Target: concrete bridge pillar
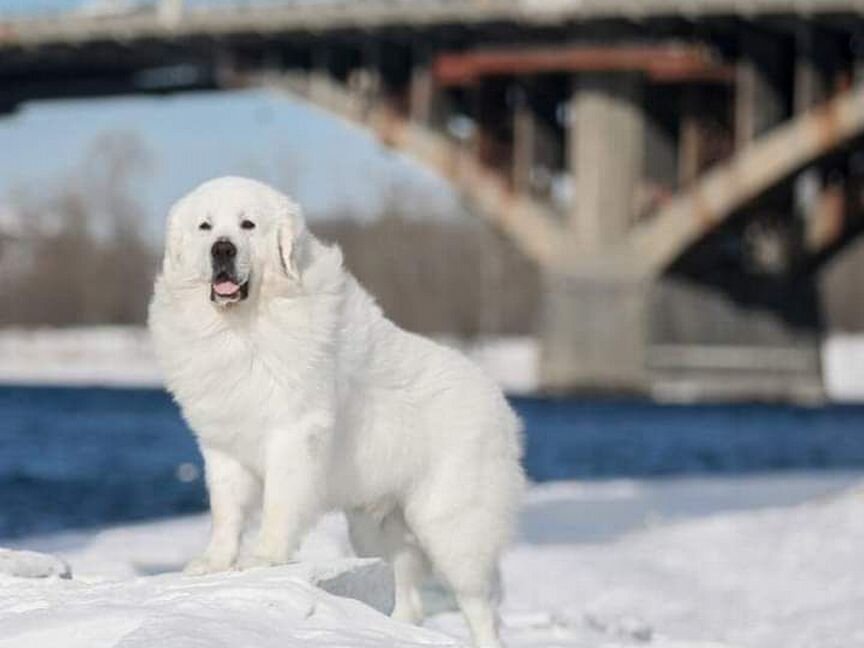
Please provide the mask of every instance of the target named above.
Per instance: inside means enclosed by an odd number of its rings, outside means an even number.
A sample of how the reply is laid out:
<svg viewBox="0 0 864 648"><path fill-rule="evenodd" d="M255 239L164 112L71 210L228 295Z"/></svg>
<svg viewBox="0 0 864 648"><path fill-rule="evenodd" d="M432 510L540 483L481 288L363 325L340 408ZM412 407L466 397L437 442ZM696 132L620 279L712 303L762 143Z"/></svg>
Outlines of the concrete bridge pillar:
<svg viewBox="0 0 864 648"><path fill-rule="evenodd" d="M409 92L409 105L410 119L414 122L423 126L432 126L435 121L435 91L434 80L428 65L417 64L412 69Z"/></svg>
<svg viewBox="0 0 864 648"><path fill-rule="evenodd" d="M518 86L515 91L515 99L513 109L513 148L512 181L514 190L519 193L530 193L532 188L532 174L536 166L539 130L538 119L532 108L528 94L523 86Z"/></svg>
<svg viewBox="0 0 864 648"><path fill-rule="evenodd" d="M568 133L569 166L574 179L574 201L569 218L570 248L567 255L572 261L565 268L548 273L546 280L546 299L542 327L542 364L544 385L552 391L569 389L641 391L647 387L646 365L647 327L645 323L648 277L636 269L639 265L621 257L616 250L633 224L637 189L642 178L645 131L645 117L641 102L642 90L640 77L624 73L617 75L587 75L574 82Z"/></svg>
<svg viewBox="0 0 864 648"><path fill-rule="evenodd" d="M513 87L512 146L512 184L515 192L525 195L541 195L548 197L549 184L555 164L555 136L542 116L541 98L543 89L529 80L522 80Z"/></svg>
<svg viewBox="0 0 864 648"><path fill-rule="evenodd" d="M724 97L713 94L703 87L696 86L683 88L681 97L677 161L678 169L677 183L679 188L688 187L709 166L716 151L712 151L711 140L711 119L719 113L717 103Z"/></svg>
<svg viewBox="0 0 864 648"><path fill-rule="evenodd" d="M586 391L618 391L637 393L644 392L649 387L646 362L648 342L647 307L651 278L637 271L629 272L611 263L604 270L587 264L582 268L546 274L544 308L541 324L541 379L544 388L552 392L563 392L574 389Z"/></svg>
<svg viewBox="0 0 864 648"><path fill-rule="evenodd" d="M438 131L445 132L447 127L447 122L451 112L451 108L446 89L441 87L436 83L432 68L433 52L423 49L419 49L415 53L415 64L412 68L409 83L409 114L411 121L419 125Z"/></svg>
<svg viewBox="0 0 864 648"><path fill-rule="evenodd" d="M568 134L569 167L574 184L574 199L569 220L574 246L585 252L599 252L606 246L619 242L627 233L633 221L637 188L642 176L645 132L645 119L641 104L642 86L638 75L623 74L587 75L575 79L570 105L570 120Z"/></svg>

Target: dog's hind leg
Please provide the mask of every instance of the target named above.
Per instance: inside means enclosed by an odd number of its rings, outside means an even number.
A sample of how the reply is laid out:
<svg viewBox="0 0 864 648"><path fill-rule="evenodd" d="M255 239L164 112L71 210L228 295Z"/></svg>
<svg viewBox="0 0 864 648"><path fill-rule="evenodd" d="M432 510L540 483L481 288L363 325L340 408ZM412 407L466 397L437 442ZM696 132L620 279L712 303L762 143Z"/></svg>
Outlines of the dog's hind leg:
<svg viewBox="0 0 864 648"><path fill-rule="evenodd" d="M350 539L356 554L361 557L382 557L391 563L394 571L395 591L395 603L391 616L400 621L416 624L423 620L423 609L420 588L428 570L426 558L404 522L401 511L396 510L379 519L365 512L353 511L347 513Z"/></svg>
<svg viewBox="0 0 864 648"><path fill-rule="evenodd" d="M415 538L410 532L404 521L401 511L394 511L383 520L382 529L385 544L388 550L388 556L393 565L396 588L395 606L391 617L405 622L417 624L423 620L424 614L420 588L428 572L427 560Z"/></svg>
<svg viewBox="0 0 864 648"><path fill-rule="evenodd" d="M427 501L408 510L407 522L417 538L434 571L442 577L452 590L469 628L476 648L500 648L495 600L499 593L497 564L505 536L501 529L508 524L506 510L495 511L494 501L475 501L470 504L443 506L440 496L431 507Z"/></svg>

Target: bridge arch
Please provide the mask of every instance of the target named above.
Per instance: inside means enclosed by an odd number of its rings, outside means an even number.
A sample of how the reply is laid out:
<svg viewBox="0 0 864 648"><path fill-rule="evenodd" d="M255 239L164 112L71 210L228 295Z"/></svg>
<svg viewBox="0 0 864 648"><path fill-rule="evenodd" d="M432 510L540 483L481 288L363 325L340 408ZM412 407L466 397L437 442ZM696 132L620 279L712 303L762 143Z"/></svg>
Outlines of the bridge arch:
<svg viewBox="0 0 864 648"><path fill-rule="evenodd" d="M250 81L254 85L286 92L354 125L368 130L384 144L418 162L446 179L474 206L481 217L507 235L525 255L542 267L551 267L558 263L564 230L552 213L536 200L517 194L507 181L478 161L471 151L445 135L408 119L386 104L350 91L346 85L322 74L298 72L288 72L275 75L259 75Z"/></svg>
<svg viewBox="0 0 864 648"><path fill-rule="evenodd" d="M646 222L636 226L629 236L628 245L634 254L646 264L646 270L658 275L687 249L720 226L752 200L838 147L864 134L864 84L846 92L784 123L747 145L727 161L707 172L692 185L675 196Z"/></svg>
<svg viewBox="0 0 864 648"><path fill-rule="evenodd" d="M678 272L697 271L686 264L710 257L715 232L738 236L736 215L772 202L774 187L783 207L790 201L789 182L802 169L822 167L829 154L864 134L864 86L823 101L864 69L864 49L849 46L860 34L855 18L863 0L811 2L804 14L796 1L718 1L678 3L644 0L634 22L633 0L591 0L547 6L522 0L491 2L395 3L382 0L370 3L337 2L326 6L252 6L221 11L146 12L110 17L61 16L0 22L0 112L32 98L226 89L249 84L285 90L361 128L449 180L485 220L499 229L545 272L540 373L549 389L645 389L652 384L649 291ZM582 192L566 215L553 208L547 178L564 171L583 181ZM473 115L477 143L468 146L431 126L462 112ZM798 248L798 230L788 232L793 270L813 279L813 249ZM817 359L800 372L818 376L818 325L806 340ZM177 68L195 74L161 75L169 81L153 86L151 72ZM717 135L698 118L719 105ZM841 189L831 181L818 199L827 205ZM850 165L845 187L857 187L864 177ZM847 226L835 241L840 246L857 232ZM784 122L792 106L797 111L825 102ZM817 254L824 259L835 250L831 242ZM694 342L682 334L671 342L683 346ZM643 164L645 150L651 150L651 169ZM741 334L749 349L760 343ZM787 343L777 335L767 346ZM695 16L705 28L693 29Z"/></svg>
<svg viewBox="0 0 864 648"><path fill-rule="evenodd" d="M614 263L646 278L659 276L685 251L716 230L755 199L830 152L864 134L864 85L855 87L787 121L749 143L730 158L711 169L632 229L625 240L605 251L599 259L586 254L574 260L564 222L540 201L517 193L507 180L478 161L467 147L394 111L389 105L352 93L346 86L326 76L301 72L259 76L252 83L286 92L356 126L367 129L384 144L422 164L446 179L472 203L481 217L507 235L524 254L546 270L567 272L574 265L607 268Z"/></svg>

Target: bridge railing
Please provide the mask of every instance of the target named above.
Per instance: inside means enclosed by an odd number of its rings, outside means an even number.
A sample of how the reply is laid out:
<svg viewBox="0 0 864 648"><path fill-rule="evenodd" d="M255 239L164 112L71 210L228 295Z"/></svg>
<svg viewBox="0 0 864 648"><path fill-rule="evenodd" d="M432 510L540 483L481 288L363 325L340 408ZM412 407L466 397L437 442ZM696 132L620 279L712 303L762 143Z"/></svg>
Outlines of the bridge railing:
<svg viewBox="0 0 864 648"><path fill-rule="evenodd" d="M158 11L160 4L171 4L180 7L185 11L196 13L212 11L219 11L298 6L345 4L360 4L367 0L14 0L0 1L0 20L9 20L76 16L81 18L118 17ZM392 4L407 4L426 5L450 3L468 3L489 0L385 0Z"/></svg>

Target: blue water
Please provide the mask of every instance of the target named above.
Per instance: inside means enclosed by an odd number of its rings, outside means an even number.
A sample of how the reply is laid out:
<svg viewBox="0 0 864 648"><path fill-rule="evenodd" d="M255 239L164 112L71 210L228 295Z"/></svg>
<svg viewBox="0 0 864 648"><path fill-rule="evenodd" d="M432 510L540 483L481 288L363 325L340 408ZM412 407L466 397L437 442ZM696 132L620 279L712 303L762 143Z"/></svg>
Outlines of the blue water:
<svg viewBox="0 0 864 648"><path fill-rule="evenodd" d="M0 388L0 538L143 519L204 510L206 498L198 467L201 461L193 441L174 404L164 392L152 390L4 387ZM512 402L526 423L526 470L536 482L555 479L755 472L809 469L844 469L864 467L864 406L805 408L780 405L732 405L674 406L635 402L595 402L515 397Z"/></svg>

